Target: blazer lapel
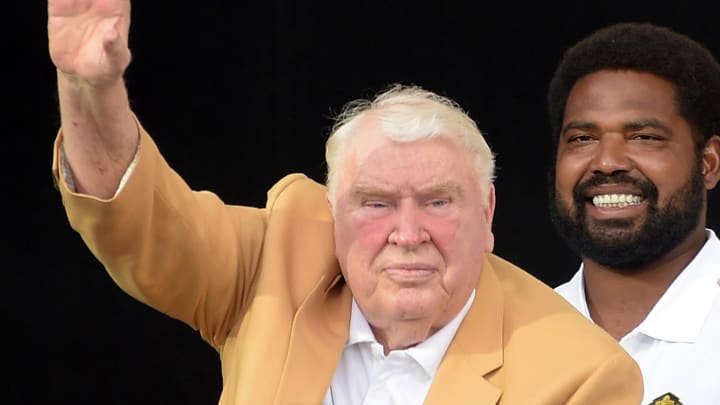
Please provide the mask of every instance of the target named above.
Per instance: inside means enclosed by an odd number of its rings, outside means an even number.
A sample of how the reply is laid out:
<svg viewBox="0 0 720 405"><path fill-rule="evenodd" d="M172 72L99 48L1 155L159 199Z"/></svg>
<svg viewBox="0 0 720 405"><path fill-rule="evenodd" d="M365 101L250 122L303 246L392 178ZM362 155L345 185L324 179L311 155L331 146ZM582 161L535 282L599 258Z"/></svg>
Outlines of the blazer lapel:
<svg viewBox="0 0 720 405"><path fill-rule="evenodd" d="M464 404L496 404L502 394L502 389L488 381L484 376L503 365L503 325L504 311L502 287L488 261L484 259L484 265L477 287L473 304L458 330L442 361L424 404L429 405Z"/></svg>
<svg viewBox="0 0 720 405"><path fill-rule="evenodd" d="M285 366L276 397L275 404L311 405L320 404L331 383L337 365L348 337L350 312L351 312L351 292L339 273L329 285L321 280L298 310L293 323Z"/></svg>
<svg viewBox="0 0 720 405"><path fill-rule="evenodd" d="M502 389L486 380L485 376L503 365L503 323L504 311L502 287L490 264L485 260L472 306L447 351L439 368L424 404L429 405L464 404L496 404L502 395ZM339 274L327 288L322 280L300 307L294 320L290 340L287 360L275 400L275 404L312 405L320 404L330 384L348 336L351 301L351 293Z"/></svg>

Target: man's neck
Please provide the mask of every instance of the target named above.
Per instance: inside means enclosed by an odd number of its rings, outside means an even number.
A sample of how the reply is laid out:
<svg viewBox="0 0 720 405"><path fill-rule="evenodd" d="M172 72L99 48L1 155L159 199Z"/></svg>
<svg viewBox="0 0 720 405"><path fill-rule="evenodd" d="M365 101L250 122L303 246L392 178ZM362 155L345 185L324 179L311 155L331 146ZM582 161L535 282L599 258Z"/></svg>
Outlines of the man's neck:
<svg viewBox="0 0 720 405"><path fill-rule="evenodd" d="M656 261L640 268L635 269L619 270L603 266L583 257L585 290L587 303L591 319L618 340L630 332L642 322L675 279L695 257L705 243L705 233L704 228L694 232L680 244Z"/></svg>

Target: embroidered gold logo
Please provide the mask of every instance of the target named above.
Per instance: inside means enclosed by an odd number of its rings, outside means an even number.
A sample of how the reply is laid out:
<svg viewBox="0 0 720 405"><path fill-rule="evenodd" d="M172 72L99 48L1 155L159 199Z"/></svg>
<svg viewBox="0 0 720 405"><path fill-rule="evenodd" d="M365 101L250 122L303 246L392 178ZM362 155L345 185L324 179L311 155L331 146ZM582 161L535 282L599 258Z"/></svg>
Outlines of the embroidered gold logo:
<svg viewBox="0 0 720 405"><path fill-rule="evenodd" d="M669 392L662 395L652 401L649 405L684 405L680 401L678 397L673 394Z"/></svg>

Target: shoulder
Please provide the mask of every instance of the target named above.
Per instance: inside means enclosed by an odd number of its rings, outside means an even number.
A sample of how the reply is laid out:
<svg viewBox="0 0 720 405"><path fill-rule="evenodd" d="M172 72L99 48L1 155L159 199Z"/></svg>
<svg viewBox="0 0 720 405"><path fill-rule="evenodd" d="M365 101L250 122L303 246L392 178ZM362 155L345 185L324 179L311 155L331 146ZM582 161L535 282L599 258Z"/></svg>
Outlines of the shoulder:
<svg viewBox="0 0 720 405"><path fill-rule="evenodd" d="M511 334L518 343L523 342L532 348L537 349L537 342L545 342L545 353L549 354L555 351L554 358L558 360L557 354L562 352L569 361L578 361L577 355L591 362L606 358L608 354L623 351L618 343L608 334L574 308L569 302L550 287L523 269L495 255L489 255L487 260L500 282L504 296L505 326L506 340Z"/></svg>
<svg viewBox="0 0 720 405"><path fill-rule="evenodd" d="M638 403L641 397L642 378L637 364L610 335L585 317L549 286L517 266L495 255L488 255L484 271L489 271L488 278L497 278L502 295L502 312L503 371L501 378L506 386L527 386L537 396L537 386L546 394L552 393L553 398L545 402L539 399L536 403L559 403L557 394L564 398L563 403L583 404L590 403Z"/></svg>
<svg viewBox="0 0 720 405"><path fill-rule="evenodd" d="M563 299L548 285L537 278L529 272L506 260L494 254L489 254L487 257L487 262L496 275L502 286L507 298L513 301L519 298L519 303L538 300L552 304L556 303L562 307L566 306Z"/></svg>
<svg viewBox="0 0 720 405"><path fill-rule="evenodd" d="M329 206L326 197L326 190L325 186L321 184L301 173L293 173L285 176L273 185L267 193L268 197L266 207L270 211L283 210L306 211L330 214Z"/></svg>
<svg viewBox="0 0 720 405"><path fill-rule="evenodd" d="M326 197L327 191L325 186L301 173L293 173L285 176L278 181L268 190L265 210L268 221L281 218L285 222L293 224L307 220L323 223L330 226L331 231L333 219L329 204Z"/></svg>
<svg viewBox="0 0 720 405"><path fill-rule="evenodd" d="M295 173L283 177L269 190L265 212L266 218L266 226L263 244L263 260L264 272L270 274L284 273L283 277L291 280L291 287L298 297L304 297L315 285L318 279L324 276L329 284L340 271L334 254L334 233L333 218L326 197L326 187L302 174Z"/></svg>

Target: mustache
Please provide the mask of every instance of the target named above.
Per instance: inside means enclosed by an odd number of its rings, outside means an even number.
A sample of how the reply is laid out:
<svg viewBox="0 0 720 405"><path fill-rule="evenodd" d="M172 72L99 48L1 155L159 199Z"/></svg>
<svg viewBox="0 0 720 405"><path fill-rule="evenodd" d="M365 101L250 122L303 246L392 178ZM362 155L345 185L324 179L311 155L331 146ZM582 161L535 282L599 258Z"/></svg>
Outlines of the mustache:
<svg viewBox="0 0 720 405"><path fill-rule="evenodd" d="M616 172L609 174L597 173L593 174L590 178L576 186L573 191L573 198L576 203L580 203L584 201L586 193L589 188L596 187L602 185L613 185L618 184L629 185L640 190L643 195L649 202L653 203L657 202L658 196L658 190L654 183L645 179L638 179L631 176L625 172Z"/></svg>

